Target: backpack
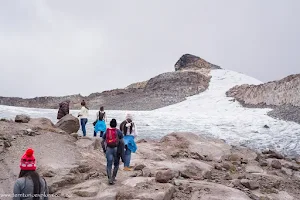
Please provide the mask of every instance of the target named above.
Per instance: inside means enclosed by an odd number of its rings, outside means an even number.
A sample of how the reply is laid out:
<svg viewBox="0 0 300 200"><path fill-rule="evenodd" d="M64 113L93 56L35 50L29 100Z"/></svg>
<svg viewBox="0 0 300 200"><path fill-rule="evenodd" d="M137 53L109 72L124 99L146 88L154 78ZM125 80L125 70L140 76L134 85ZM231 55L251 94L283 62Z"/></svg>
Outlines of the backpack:
<svg viewBox="0 0 300 200"><path fill-rule="evenodd" d="M134 127L133 129L134 125L135 124L131 121L133 120L128 119L126 121L125 119L122 129L124 135L128 135L127 134L129 128L129 133L132 134Z"/></svg>
<svg viewBox="0 0 300 200"><path fill-rule="evenodd" d="M101 122L104 118L105 114L105 112L103 112L99 111L99 119Z"/></svg>
<svg viewBox="0 0 300 200"><path fill-rule="evenodd" d="M117 140L119 139L118 136L117 129L115 128L108 128L106 132L106 143L108 147L113 147L111 148L117 147L119 141Z"/></svg>

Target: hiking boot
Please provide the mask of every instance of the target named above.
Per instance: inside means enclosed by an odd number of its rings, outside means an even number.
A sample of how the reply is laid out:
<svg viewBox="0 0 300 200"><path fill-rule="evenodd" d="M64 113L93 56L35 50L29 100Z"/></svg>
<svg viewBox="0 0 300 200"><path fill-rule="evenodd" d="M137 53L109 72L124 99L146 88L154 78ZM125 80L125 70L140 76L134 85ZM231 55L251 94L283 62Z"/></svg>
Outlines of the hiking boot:
<svg viewBox="0 0 300 200"><path fill-rule="evenodd" d="M132 171L132 169L128 167L124 167L124 169L122 170L127 171Z"/></svg>
<svg viewBox="0 0 300 200"><path fill-rule="evenodd" d="M110 180L109 178L108 184L110 185L114 185L114 182L112 178Z"/></svg>

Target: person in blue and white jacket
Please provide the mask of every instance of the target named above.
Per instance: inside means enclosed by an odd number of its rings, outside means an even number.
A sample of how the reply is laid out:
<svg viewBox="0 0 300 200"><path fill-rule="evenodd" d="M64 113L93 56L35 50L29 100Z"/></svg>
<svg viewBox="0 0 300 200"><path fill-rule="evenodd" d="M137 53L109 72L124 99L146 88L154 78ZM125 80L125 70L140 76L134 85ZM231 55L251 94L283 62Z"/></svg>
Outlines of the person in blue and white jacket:
<svg viewBox="0 0 300 200"><path fill-rule="evenodd" d="M131 114L127 113L126 116L126 120L123 121L120 125L120 130L123 132L124 136L125 151L124 158L124 170L127 171L131 171L130 163L131 159L131 154L132 152L135 153L137 149L137 146L135 142L135 139L138 135L138 133L136 125L133 121L133 118Z"/></svg>

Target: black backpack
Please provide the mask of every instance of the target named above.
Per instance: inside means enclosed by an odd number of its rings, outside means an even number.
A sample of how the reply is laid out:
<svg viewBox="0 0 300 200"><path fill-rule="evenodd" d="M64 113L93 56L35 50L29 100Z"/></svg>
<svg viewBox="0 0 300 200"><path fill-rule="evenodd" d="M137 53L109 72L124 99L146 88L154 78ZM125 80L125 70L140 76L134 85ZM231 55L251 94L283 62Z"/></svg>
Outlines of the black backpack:
<svg viewBox="0 0 300 200"><path fill-rule="evenodd" d="M97 120L103 121L104 120L105 112L101 113L103 112L99 111L99 119Z"/></svg>

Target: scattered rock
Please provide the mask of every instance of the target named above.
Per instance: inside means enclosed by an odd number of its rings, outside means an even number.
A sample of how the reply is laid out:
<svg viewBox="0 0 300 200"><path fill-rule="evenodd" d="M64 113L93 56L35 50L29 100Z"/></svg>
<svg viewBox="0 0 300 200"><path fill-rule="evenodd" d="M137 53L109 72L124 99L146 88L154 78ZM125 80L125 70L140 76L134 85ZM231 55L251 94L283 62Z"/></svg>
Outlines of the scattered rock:
<svg viewBox="0 0 300 200"><path fill-rule="evenodd" d="M56 127L57 127L70 134L75 132L76 133L77 133L80 127L80 126L78 118L75 117L69 114L70 115L67 115L62 118L57 122Z"/></svg>
<svg viewBox="0 0 300 200"><path fill-rule="evenodd" d="M233 164L229 163L223 163L222 167L229 171L233 172L236 171L236 168Z"/></svg>
<svg viewBox="0 0 300 200"><path fill-rule="evenodd" d="M231 175L228 173L227 173L224 178L226 180L232 180L233 179Z"/></svg>
<svg viewBox="0 0 300 200"><path fill-rule="evenodd" d="M220 164L216 164L215 163L214 168L218 170L222 170L223 169L221 165Z"/></svg>
<svg viewBox="0 0 300 200"><path fill-rule="evenodd" d="M144 169L146 166L143 164L139 164L135 166L134 169L136 171Z"/></svg>
<svg viewBox="0 0 300 200"><path fill-rule="evenodd" d="M272 160L271 165L273 168L277 169L281 169L282 167L281 162L277 160Z"/></svg>
<svg viewBox="0 0 300 200"><path fill-rule="evenodd" d="M250 165L246 166L246 169L245 169L247 173L262 173L265 171L263 169L258 166L254 165Z"/></svg>
<svg viewBox="0 0 300 200"><path fill-rule="evenodd" d="M169 169L165 170L161 170L156 173L156 175L155 180L160 183L167 183L174 178L174 176L173 172Z"/></svg>
<svg viewBox="0 0 300 200"><path fill-rule="evenodd" d="M145 177L151 177L151 170L148 168L146 167L142 169L142 176Z"/></svg>
<svg viewBox="0 0 300 200"><path fill-rule="evenodd" d="M286 175L291 176L293 175L293 173L292 169L284 168L283 169L282 167L281 172Z"/></svg>
<svg viewBox="0 0 300 200"><path fill-rule="evenodd" d="M265 167L269 165L268 164L267 160L260 160L259 163L261 167Z"/></svg>
<svg viewBox="0 0 300 200"><path fill-rule="evenodd" d="M251 190L254 190L259 188L259 184L255 181L250 180L246 179L242 179L241 182L242 185Z"/></svg>
<svg viewBox="0 0 300 200"><path fill-rule="evenodd" d="M23 131L23 135L33 136L38 135L37 132L36 132L31 129L27 129Z"/></svg>
<svg viewBox="0 0 300 200"><path fill-rule="evenodd" d="M212 172L210 171L205 171L203 174L203 178L206 179L207 179L211 180L212 178Z"/></svg>
<svg viewBox="0 0 300 200"><path fill-rule="evenodd" d="M5 148L11 147L12 146L10 141L7 140L3 142Z"/></svg>
<svg viewBox="0 0 300 200"><path fill-rule="evenodd" d="M269 129L270 127L268 125L264 125L264 129L265 128Z"/></svg>
<svg viewBox="0 0 300 200"><path fill-rule="evenodd" d="M78 135L79 137L78 133L71 133L70 135L76 139L78 139Z"/></svg>
<svg viewBox="0 0 300 200"><path fill-rule="evenodd" d="M15 118L15 122L20 123L28 123L30 120L30 116L26 115L17 115Z"/></svg>

